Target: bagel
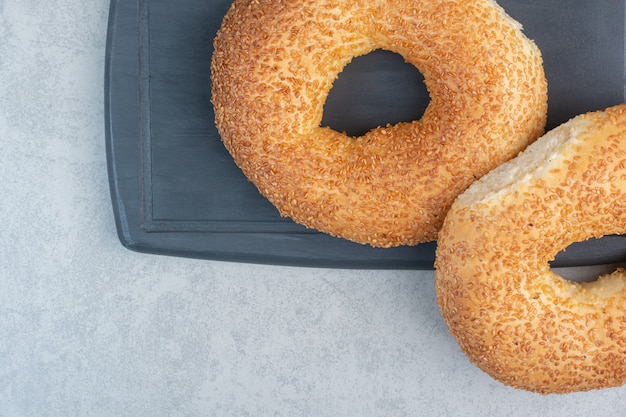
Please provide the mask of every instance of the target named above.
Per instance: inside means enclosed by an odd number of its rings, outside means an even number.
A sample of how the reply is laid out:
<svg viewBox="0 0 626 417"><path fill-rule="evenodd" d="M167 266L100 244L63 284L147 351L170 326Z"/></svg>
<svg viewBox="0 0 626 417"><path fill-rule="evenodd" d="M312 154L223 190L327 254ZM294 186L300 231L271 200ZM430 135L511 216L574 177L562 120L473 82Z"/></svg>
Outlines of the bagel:
<svg viewBox="0 0 626 417"><path fill-rule="evenodd" d="M471 183L501 163L513 157L544 132L547 104L547 87L539 49L521 32L521 26L492 0L453 0L416 2L411 0L370 1L308 0L235 0L225 17L215 39L211 68L212 97L216 125L224 144L245 175L278 210L280 214L306 226L336 236L377 247L411 245L435 239L446 212L456 196ZM321 125L324 103L338 74L355 57L380 49L396 52L422 72L431 100L420 120L376 128L357 138Z"/></svg>
<svg viewBox="0 0 626 417"><path fill-rule="evenodd" d="M623 385L626 381L626 275L623 269L601 276L594 281L580 283L567 280L550 269L549 262L571 244L606 235L626 234L626 105L622 104L605 110L578 116L545 134L516 158L498 167L470 186L453 204L440 231L436 253L436 282L437 300L447 325L462 349L477 366L504 384L545 394L588 390Z"/></svg>

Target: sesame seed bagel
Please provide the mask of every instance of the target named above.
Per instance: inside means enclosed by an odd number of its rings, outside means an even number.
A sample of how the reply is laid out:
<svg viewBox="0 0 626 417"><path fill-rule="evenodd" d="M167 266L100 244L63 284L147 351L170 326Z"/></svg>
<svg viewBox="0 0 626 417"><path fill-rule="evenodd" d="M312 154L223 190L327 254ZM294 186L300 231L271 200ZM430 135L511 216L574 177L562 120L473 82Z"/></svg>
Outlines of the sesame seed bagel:
<svg viewBox="0 0 626 417"><path fill-rule="evenodd" d="M504 384L545 394L588 390L623 385L626 381L626 274L621 268L594 281L581 283L566 280L550 269L549 262L572 243L603 236L626 233L626 104L579 116L545 134L516 158L498 167L475 183L459 196L450 210L439 235L436 262L436 286L438 302L445 320L462 349L477 366Z"/></svg>
<svg viewBox="0 0 626 417"><path fill-rule="evenodd" d="M492 0L446 0L417 2L410 0L234 0L215 39L211 68L212 92L216 124L224 144L246 176L279 211L281 215L328 234L379 247L417 244L435 239L446 212L457 195L492 168L516 155L544 132L547 103L547 89L540 53L536 45L522 34L521 27ZM379 48L397 53L422 72L431 100L421 120L376 128L357 138L321 126L324 104L337 76L353 58Z"/></svg>

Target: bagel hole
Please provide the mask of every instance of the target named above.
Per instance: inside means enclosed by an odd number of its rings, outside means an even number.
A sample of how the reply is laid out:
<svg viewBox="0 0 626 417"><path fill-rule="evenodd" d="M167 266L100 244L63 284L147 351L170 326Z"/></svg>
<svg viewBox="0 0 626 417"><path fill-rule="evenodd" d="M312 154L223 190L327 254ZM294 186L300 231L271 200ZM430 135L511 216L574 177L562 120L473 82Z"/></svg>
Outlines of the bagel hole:
<svg viewBox="0 0 626 417"><path fill-rule="evenodd" d="M626 235L622 236L618 235L611 235L598 238L593 238L583 242L577 242L567 246L565 250L561 251L556 255L554 260L550 265L550 269L555 273L570 281L579 282L592 282L597 280L601 276L612 272L619 268L626 268Z"/></svg>
<svg viewBox="0 0 626 417"><path fill-rule="evenodd" d="M552 271L567 280L580 283L585 282L595 282L600 276L614 272L617 268L626 268L626 263L617 263L619 264L596 265L571 267L551 268Z"/></svg>
<svg viewBox="0 0 626 417"><path fill-rule="evenodd" d="M430 101L430 97L424 82L424 77L418 69L405 61L401 55L385 50L376 50L368 54L354 58L339 75L330 92L326 101L321 125L354 137L361 136L376 127L418 120L422 117Z"/></svg>

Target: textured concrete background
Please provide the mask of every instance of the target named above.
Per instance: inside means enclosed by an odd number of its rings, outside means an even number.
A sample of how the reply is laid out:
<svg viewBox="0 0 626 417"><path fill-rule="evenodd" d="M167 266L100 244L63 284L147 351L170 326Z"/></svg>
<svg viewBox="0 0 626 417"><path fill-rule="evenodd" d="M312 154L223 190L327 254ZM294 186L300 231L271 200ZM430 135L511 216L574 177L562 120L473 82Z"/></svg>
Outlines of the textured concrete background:
<svg viewBox="0 0 626 417"><path fill-rule="evenodd" d="M626 388L561 396L541 396L503 387L470 364L449 334L436 307L432 272L319 270L209 262L135 254L123 248L117 240L109 195L104 144L103 73L108 0L0 0L0 345L0 416L526 416L622 416L626 414Z"/></svg>

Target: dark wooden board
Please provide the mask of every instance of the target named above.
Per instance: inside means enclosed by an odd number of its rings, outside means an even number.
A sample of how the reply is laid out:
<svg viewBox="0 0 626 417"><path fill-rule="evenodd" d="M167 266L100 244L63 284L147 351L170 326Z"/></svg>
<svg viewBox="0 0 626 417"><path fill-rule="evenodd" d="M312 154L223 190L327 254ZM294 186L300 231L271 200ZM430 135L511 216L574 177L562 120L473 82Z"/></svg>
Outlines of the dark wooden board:
<svg viewBox="0 0 626 417"><path fill-rule="evenodd" d="M335 238L305 228L279 216L277 212L244 177L224 148L214 125L210 96L210 64L213 39L231 0L184 0L177 2L158 0L112 0L111 5L105 69L105 103L107 154L112 198L118 234L124 246L140 252L218 260L286 265L346 268L411 269L432 269L436 243L388 249L377 249ZM507 12L524 25L525 32L542 50L549 87L549 129L580 113L604 108L624 101L624 2L615 0L574 2L551 0L514 1L502 0L501 4ZM323 123L337 129L359 134L381 124L418 118L429 100L420 74L392 52L377 51L353 61L339 77L327 101ZM553 266L590 265L626 261L626 238L611 236L599 240L575 244L557 256Z"/></svg>

